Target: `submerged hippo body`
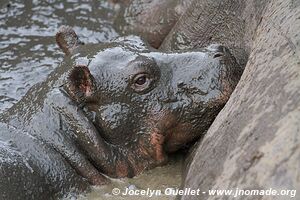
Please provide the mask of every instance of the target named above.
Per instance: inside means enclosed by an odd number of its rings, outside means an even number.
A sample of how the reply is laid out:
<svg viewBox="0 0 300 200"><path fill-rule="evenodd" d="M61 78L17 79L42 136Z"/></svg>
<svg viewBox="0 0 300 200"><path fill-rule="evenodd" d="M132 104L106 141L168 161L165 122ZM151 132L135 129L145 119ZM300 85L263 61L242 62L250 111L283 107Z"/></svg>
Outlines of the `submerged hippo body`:
<svg viewBox="0 0 300 200"><path fill-rule="evenodd" d="M112 177L131 177L145 170L166 163L168 153L173 152L202 135L208 128L229 97L239 79L241 72L234 59L225 47L217 45L212 45L205 49L191 52L158 52L150 48L137 37L120 38L113 42L106 44L82 45L73 30L65 27L57 35L57 43L67 55L63 63L50 75L46 81L33 87L23 99L5 113L0 116L0 184L1 198L9 199L24 198L42 198L57 197L69 192L83 190L90 184L103 184L108 181L102 174Z"/></svg>

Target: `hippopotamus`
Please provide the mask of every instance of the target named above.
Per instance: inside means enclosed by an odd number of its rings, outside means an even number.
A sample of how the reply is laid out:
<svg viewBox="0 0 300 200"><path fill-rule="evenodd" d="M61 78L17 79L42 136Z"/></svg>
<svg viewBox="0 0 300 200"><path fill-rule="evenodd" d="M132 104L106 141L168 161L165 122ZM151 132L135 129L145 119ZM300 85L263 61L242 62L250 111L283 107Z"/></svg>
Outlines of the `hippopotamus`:
<svg viewBox="0 0 300 200"><path fill-rule="evenodd" d="M121 37L107 43L93 44L83 44L72 28L63 26L56 35L56 41L66 56L60 66L44 81L32 87L20 101L0 116L0 190L2 199L28 199L57 198L71 192L83 191L91 185L99 185L109 183L109 178L132 177L146 170L167 163L169 153L177 151L191 142L201 137L207 130L232 93L240 77L242 72L235 59L227 48L221 45L213 44L205 48L189 51L161 52L151 47L138 36Z"/></svg>
<svg viewBox="0 0 300 200"><path fill-rule="evenodd" d="M159 48L161 44L172 29L180 17L192 3L192 0L151 0L153 1L146 0L114 0L114 3L122 4L121 5L117 15L114 20L114 26L118 32L125 35L134 33L135 34L143 35L142 36L151 46L155 48Z"/></svg>

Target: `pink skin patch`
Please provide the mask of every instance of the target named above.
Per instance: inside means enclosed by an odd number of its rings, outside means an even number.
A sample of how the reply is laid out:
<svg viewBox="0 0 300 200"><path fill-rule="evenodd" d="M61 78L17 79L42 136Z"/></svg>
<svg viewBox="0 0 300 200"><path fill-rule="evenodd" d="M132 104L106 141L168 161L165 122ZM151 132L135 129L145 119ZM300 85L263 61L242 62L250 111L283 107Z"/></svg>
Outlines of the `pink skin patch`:
<svg viewBox="0 0 300 200"><path fill-rule="evenodd" d="M91 96L92 94L92 83L91 79L92 80L90 72L88 70L84 70L84 76L85 78L80 86L80 88L83 92L84 90L85 95L87 96Z"/></svg>
<svg viewBox="0 0 300 200"><path fill-rule="evenodd" d="M155 155L155 160L158 160L156 161L161 162L165 160L165 155L163 151L163 145L165 137L163 135L156 132L153 132L151 135L150 142L153 147L154 147Z"/></svg>

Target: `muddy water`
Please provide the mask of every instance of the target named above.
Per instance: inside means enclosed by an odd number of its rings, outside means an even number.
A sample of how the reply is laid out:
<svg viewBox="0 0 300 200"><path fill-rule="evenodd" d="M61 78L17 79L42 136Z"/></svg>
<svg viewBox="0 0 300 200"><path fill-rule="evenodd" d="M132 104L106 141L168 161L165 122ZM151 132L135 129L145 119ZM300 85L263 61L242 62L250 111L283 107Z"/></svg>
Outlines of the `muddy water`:
<svg viewBox="0 0 300 200"><path fill-rule="evenodd" d="M115 6L104 1L92 1L90 2L73 0L61 1L46 1L24 0L15 1L1 0L0 6L0 112L10 107L25 95L25 94L31 86L41 81L45 80L46 76L56 67L63 57L55 43L54 36L59 26L64 25L68 25L72 26L84 42L99 42L106 41L118 35L112 26L113 16L116 11Z"/></svg>
<svg viewBox="0 0 300 200"><path fill-rule="evenodd" d="M23 97L31 86L46 79L47 75L57 67L63 58L62 54L55 43L54 36L59 26L64 25L69 25L73 27L83 42L90 43L104 42L116 37L119 35L115 30L113 26L114 17L118 11L118 6L104 1L87 1L73 0L59 1L51 0L47 1L29 0L15 0L11 1L5 0L1 0L0 5L0 113L12 106ZM113 188L118 188L123 191L127 188L148 189L146 188L163 190L169 187L175 188L179 186L180 182L181 166L182 159L175 158L169 165L151 170L137 177L130 179L114 180L111 185L103 187L93 188L91 193L81 195L80 199L91 199L95 200L106 199L148 199L148 196L131 197L133 196L113 196L111 192ZM158 196L151 199L175 199L171 196Z"/></svg>
<svg viewBox="0 0 300 200"><path fill-rule="evenodd" d="M152 170L146 171L142 174L136 177L132 178L116 179L109 185L98 187L94 187L90 193L81 195L78 199L81 200L141 200L145 199L164 200L174 200L176 197L175 192L180 186L181 180L181 176L182 162L183 158L182 155L176 155L171 158L170 163L165 166L156 168ZM132 193L126 194L126 190L145 191L145 195L133 195ZM69 197L65 200L73 200L72 197ZM114 193L117 188L119 195ZM170 195L171 191L173 191L172 195Z"/></svg>

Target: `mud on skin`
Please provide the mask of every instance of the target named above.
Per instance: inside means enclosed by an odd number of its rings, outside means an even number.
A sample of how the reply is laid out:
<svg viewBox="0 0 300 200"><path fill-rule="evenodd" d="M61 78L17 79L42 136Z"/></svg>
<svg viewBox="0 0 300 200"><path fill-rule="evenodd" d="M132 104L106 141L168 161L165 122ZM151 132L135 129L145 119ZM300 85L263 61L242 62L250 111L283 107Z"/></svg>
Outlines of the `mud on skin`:
<svg viewBox="0 0 300 200"><path fill-rule="evenodd" d="M242 73L235 60L226 47L215 45L196 51L160 52L151 48L136 36L122 37L110 43L83 45L79 40L75 32L70 27L62 27L56 35L57 43L66 54L65 60L43 83L35 85L20 102L0 116L0 167L0 187L2 198L10 199L23 198L57 198L68 192L85 190L90 184L97 185L106 184L109 180L101 174L111 177L132 177L146 170L166 163L169 153L179 150L183 146L204 134L233 91Z"/></svg>

